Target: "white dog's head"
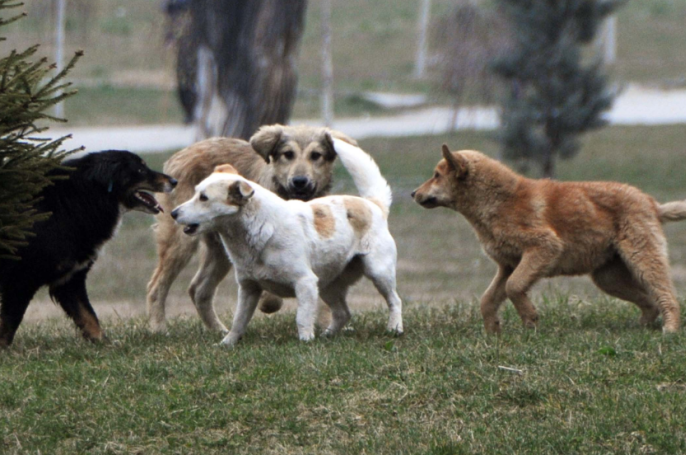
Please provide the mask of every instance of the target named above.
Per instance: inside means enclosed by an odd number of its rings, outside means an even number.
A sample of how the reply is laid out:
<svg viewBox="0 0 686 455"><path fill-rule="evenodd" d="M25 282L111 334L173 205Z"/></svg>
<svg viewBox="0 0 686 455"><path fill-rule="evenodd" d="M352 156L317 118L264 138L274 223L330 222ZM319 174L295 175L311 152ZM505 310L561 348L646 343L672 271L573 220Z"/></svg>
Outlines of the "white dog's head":
<svg viewBox="0 0 686 455"><path fill-rule="evenodd" d="M185 225L184 232L189 235L194 235L213 230L217 221L223 217L237 214L253 195L254 191L249 182L238 174L233 166L227 164L217 166L212 174L196 186L193 198L174 209L171 213L172 218L179 224Z"/></svg>

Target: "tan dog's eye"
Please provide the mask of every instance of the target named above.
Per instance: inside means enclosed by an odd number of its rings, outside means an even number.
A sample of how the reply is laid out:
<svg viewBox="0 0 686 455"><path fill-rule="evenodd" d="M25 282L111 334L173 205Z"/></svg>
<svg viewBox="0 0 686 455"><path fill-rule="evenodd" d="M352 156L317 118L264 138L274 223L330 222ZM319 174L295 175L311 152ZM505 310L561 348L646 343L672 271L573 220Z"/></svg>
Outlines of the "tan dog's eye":
<svg viewBox="0 0 686 455"><path fill-rule="evenodd" d="M207 201L208 199L208 197L203 193L202 192L199 196L199 200L203 202Z"/></svg>
<svg viewBox="0 0 686 455"><path fill-rule="evenodd" d="M440 178L440 174L437 172L435 172L434 177L434 179L436 179Z"/></svg>
<svg viewBox="0 0 686 455"><path fill-rule="evenodd" d="M287 151L283 153L283 155L287 160L291 160L293 159L295 155L294 152L290 151Z"/></svg>
<svg viewBox="0 0 686 455"><path fill-rule="evenodd" d="M321 158L322 154L318 152L315 152L311 153L310 157L312 161L315 161Z"/></svg>

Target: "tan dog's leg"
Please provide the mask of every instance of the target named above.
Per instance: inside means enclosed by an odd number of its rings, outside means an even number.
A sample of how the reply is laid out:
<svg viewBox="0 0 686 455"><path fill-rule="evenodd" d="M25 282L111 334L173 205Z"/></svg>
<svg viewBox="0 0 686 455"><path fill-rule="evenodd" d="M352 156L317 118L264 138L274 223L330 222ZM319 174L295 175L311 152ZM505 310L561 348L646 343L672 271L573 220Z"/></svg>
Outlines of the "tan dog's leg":
<svg viewBox="0 0 686 455"><path fill-rule="evenodd" d="M321 291L320 295L330 309L331 317L330 323L324 333L325 336L335 335L347 324L351 317L349 309L346 300L348 288L347 284L332 283L329 287Z"/></svg>
<svg viewBox="0 0 686 455"><path fill-rule="evenodd" d="M617 258L592 273L592 278L595 284L602 290L610 295L635 304L640 308L642 315L639 322L644 325L649 325L654 323L660 312L658 307L654 304L644 288L639 282L634 279L629 270L621 259Z"/></svg>
<svg viewBox="0 0 686 455"><path fill-rule="evenodd" d="M680 326L680 309L675 295L675 291L670 278L669 264L666 252L666 241L663 235L657 235L659 227L636 225L624 230L624 238L619 242L618 249L620 255L631 272L634 278L638 280L654 303L661 311L663 319L663 331L667 333L676 332Z"/></svg>
<svg viewBox="0 0 686 455"><path fill-rule="evenodd" d="M508 297L513 303L521 319L524 326L530 328L535 328L538 322L538 314L527 294L531 287L541 278L545 276L546 270L556 262L559 256L559 252L553 249L542 248L526 251L523 255L519 263L507 281L506 286L506 293Z"/></svg>
<svg viewBox="0 0 686 455"><path fill-rule="evenodd" d="M253 316L258 302L259 297L262 291L258 286L248 283L239 283L238 300L230 332L224 338L220 344L223 346L233 346L238 342L245 332L247 325Z"/></svg>
<svg viewBox="0 0 686 455"><path fill-rule="evenodd" d="M199 239L183 234L182 230L175 226L160 222L156 235L158 260L156 268L147 287L147 309L149 321L152 330L157 332L164 331L166 327L165 313L166 299L170 288L178 275L188 263L197 249Z"/></svg>
<svg viewBox="0 0 686 455"><path fill-rule="evenodd" d="M213 302L217 287L231 269L231 264L221 241L216 234L205 234L202 239L200 266L190 285L188 292L204 324L210 329L216 331L229 332L216 315Z"/></svg>
<svg viewBox="0 0 686 455"><path fill-rule="evenodd" d="M507 297L506 288L506 283L512 272L511 268L499 265L498 270L490 285L483 295L481 299L480 307L482 316L487 333L499 333L501 329L498 314L498 310L500 306Z"/></svg>

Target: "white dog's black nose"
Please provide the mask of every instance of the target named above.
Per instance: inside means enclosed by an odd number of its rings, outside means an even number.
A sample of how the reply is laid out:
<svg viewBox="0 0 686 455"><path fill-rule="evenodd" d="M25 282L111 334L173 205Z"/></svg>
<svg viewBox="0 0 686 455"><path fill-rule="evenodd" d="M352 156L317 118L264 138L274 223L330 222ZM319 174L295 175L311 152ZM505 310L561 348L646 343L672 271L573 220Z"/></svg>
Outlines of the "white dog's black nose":
<svg viewBox="0 0 686 455"><path fill-rule="evenodd" d="M176 209L174 209L170 214L173 219L176 220L178 216L178 208Z"/></svg>

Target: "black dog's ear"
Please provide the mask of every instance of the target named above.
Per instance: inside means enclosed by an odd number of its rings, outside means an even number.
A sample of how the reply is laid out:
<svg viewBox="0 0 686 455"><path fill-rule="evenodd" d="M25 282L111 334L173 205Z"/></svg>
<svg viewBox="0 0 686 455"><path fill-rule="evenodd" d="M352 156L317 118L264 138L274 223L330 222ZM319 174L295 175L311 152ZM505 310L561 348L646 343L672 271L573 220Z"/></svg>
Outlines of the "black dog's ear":
<svg viewBox="0 0 686 455"><path fill-rule="evenodd" d="M250 143L253 149L268 163L270 162L270 157L274 155L276 147L281 139L283 132L283 126L278 124L273 125L263 126L258 129L258 130L250 139Z"/></svg>
<svg viewBox="0 0 686 455"><path fill-rule="evenodd" d="M458 179L464 178L467 173L467 163L464 157L458 152L452 153L447 145L448 144L442 144L442 154L444 158L452 169L456 171L456 175Z"/></svg>

